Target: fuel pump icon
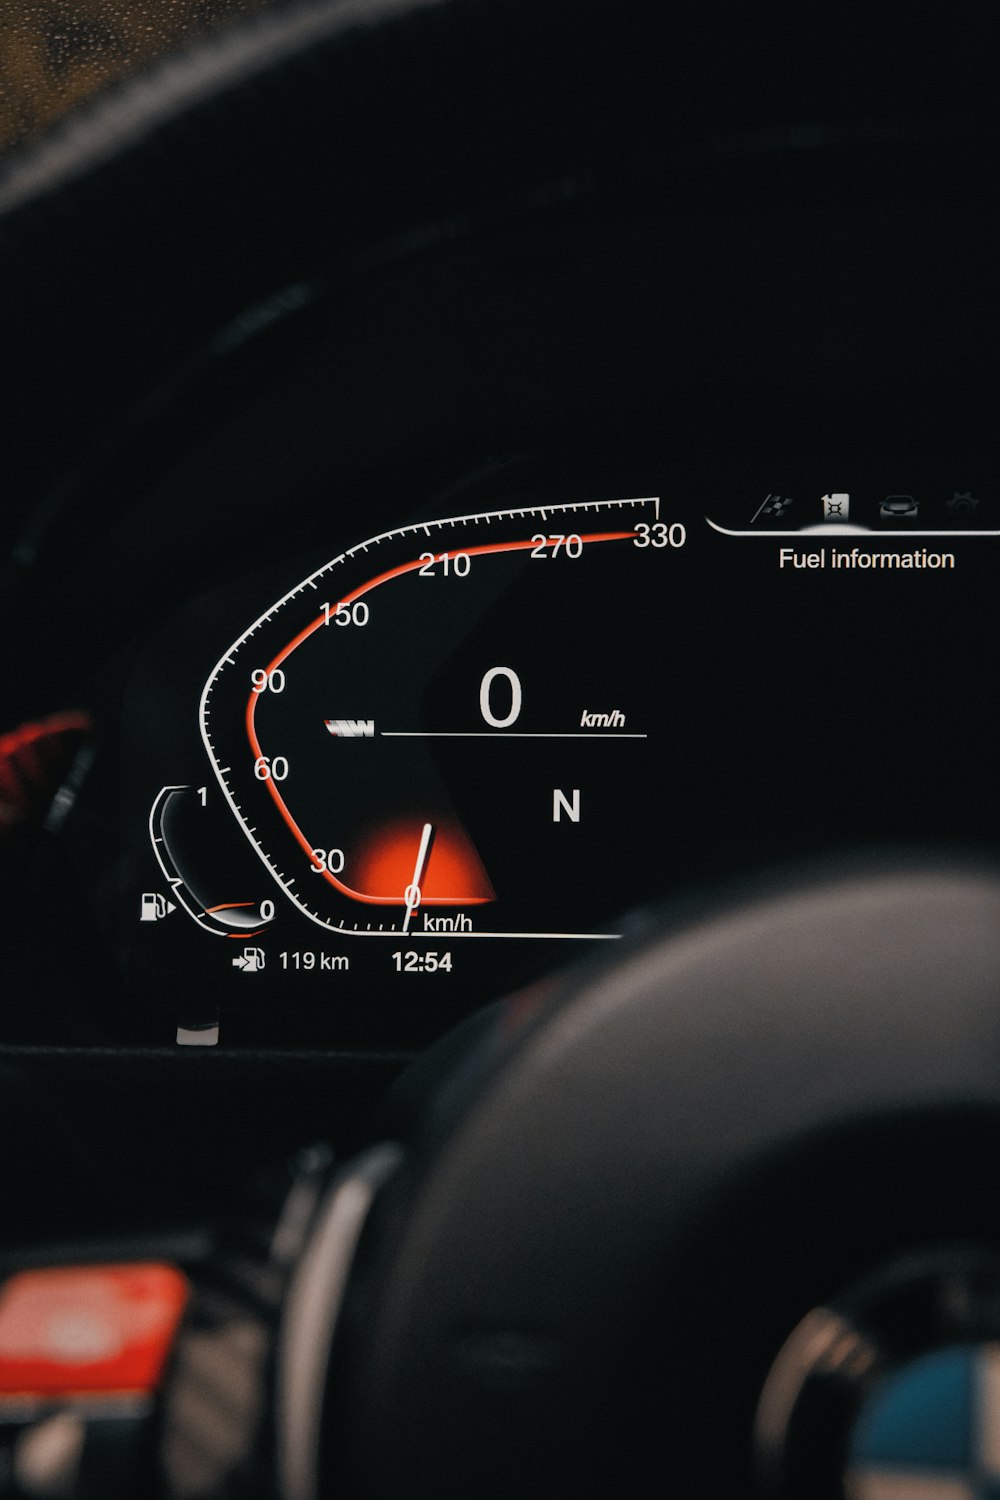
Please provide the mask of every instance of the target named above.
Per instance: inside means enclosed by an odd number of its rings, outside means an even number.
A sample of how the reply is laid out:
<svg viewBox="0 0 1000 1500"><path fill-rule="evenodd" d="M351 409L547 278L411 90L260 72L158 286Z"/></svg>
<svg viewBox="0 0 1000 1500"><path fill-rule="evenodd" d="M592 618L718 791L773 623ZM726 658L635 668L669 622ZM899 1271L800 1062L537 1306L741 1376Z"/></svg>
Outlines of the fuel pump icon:
<svg viewBox="0 0 1000 1500"><path fill-rule="evenodd" d="M145 892L141 894L140 911L140 922L154 922L164 918L176 909L176 905L160 893L150 892Z"/></svg>
<svg viewBox="0 0 1000 1500"><path fill-rule="evenodd" d="M245 973L259 972L265 965L265 951L258 947L246 947L241 955L233 958L232 965Z"/></svg>

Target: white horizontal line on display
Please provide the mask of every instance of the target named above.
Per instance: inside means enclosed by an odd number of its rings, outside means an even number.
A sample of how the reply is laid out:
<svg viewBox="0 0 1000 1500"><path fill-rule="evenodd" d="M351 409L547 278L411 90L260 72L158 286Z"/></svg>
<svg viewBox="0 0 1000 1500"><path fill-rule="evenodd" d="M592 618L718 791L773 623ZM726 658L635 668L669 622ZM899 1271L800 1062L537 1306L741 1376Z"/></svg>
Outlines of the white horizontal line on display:
<svg viewBox="0 0 1000 1500"><path fill-rule="evenodd" d="M384 737L454 737L497 738L584 738L593 740L604 739L645 739L649 736L644 733L574 731L570 732L479 731L378 731Z"/></svg>

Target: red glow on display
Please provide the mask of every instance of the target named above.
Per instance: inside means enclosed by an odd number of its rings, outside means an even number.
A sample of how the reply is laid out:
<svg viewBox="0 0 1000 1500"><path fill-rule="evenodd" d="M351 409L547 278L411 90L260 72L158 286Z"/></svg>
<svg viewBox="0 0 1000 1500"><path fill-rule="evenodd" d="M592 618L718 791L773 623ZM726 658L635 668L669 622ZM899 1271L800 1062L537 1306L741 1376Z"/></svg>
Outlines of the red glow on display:
<svg viewBox="0 0 1000 1500"><path fill-rule="evenodd" d="M434 838L420 885L422 903L465 905L493 901L495 893L472 842L460 827L452 823L434 823ZM412 881L423 829L422 820L401 820L376 827L366 835L352 862L357 886L367 897L403 903L405 892Z"/></svg>

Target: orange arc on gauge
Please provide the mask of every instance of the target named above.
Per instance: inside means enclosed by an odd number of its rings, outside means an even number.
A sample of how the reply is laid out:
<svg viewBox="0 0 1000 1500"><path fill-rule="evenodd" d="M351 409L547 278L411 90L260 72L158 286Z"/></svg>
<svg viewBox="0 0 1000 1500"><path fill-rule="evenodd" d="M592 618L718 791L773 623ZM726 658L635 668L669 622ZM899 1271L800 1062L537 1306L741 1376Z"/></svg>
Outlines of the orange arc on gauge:
<svg viewBox="0 0 1000 1500"><path fill-rule="evenodd" d="M269 777L264 783L286 825L306 855L313 868L331 885L349 898L367 904L404 906L405 900L404 890L395 895L375 895L355 890L327 869L315 858L312 846L303 834L287 806L275 781ZM425 555L377 575L337 601L331 612L341 605L348 606L384 584L423 567L427 563ZM324 612L294 636L266 667L267 675L283 665L296 649L327 623L328 615ZM524 540L480 545L460 549L470 556L495 554L533 549L538 546L538 536ZM246 708L245 721L249 743L255 760L263 755L255 727L255 715L259 694L251 691ZM472 905L491 901L492 895L448 896L437 895L423 897L421 905ZM634 530L583 535L580 539L583 545L634 539Z"/></svg>
<svg viewBox="0 0 1000 1500"><path fill-rule="evenodd" d="M205 909L205 915L212 915L231 910L256 906L256 902L226 902ZM263 927L256 929L240 929L239 931L222 934L226 937L240 941L244 941L250 937L258 935L264 931Z"/></svg>

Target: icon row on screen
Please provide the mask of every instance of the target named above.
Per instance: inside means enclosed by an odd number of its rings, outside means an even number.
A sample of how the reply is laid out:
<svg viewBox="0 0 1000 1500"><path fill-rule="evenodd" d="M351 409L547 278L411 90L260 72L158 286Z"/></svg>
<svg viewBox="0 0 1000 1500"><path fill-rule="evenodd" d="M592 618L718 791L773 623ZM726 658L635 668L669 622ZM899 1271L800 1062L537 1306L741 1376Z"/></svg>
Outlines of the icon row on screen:
<svg viewBox="0 0 1000 1500"><path fill-rule="evenodd" d="M875 520L892 523L923 519L934 525L966 524L979 516L982 501L976 492L954 490L928 500L910 494L890 493L880 496L852 497L851 492L832 492L816 497L805 498L776 493L768 493L752 515L752 524L781 522L791 526L821 523L870 524Z"/></svg>

